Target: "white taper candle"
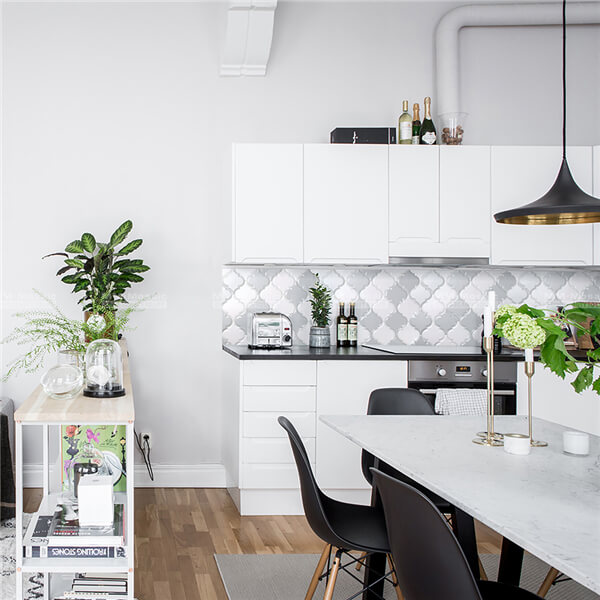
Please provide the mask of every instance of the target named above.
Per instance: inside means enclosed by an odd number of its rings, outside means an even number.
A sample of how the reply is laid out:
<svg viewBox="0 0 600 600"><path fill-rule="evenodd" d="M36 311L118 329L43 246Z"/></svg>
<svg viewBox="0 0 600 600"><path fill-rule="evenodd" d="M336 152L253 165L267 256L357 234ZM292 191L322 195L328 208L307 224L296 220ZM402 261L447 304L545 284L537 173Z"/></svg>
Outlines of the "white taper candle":
<svg viewBox="0 0 600 600"><path fill-rule="evenodd" d="M525 351L525 361L528 362L533 362L534 360L533 349L531 348L526 348Z"/></svg>
<svg viewBox="0 0 600 600"><path fill-rule="evenodd" d="M492 312L489 306L484 308L484 337L488 337L492 335Z"/></svg>

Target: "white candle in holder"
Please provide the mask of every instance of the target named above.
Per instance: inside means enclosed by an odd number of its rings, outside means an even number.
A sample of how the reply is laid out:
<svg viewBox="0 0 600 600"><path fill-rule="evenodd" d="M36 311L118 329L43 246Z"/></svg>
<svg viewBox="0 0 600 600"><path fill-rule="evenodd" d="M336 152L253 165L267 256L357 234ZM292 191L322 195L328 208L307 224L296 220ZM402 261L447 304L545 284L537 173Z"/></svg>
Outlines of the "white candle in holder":
<svg viewBox="0 0 600 600"><path fill-rule="evenodd" d="M524 434L508 433L504 435L504 451L510 454L521 455L528 455L530 452L530 438Z"/></svg>
<svg viewBox="0 0 600 600"><path fill-rule="evenodd" d="M488 306L492 314L493 315L495 311L495 307L496 301L495 291L491 290L488 293Z"/></svg>
<svg viewBox="0 0 600 600"><path fill-rule="evenodd" d="M534 362L533 348L526 348L525 351L525 361L528 362Z"/></svg>
<svg viewBox="0 0 600 600"><path fill-rule="evenodd" d="M488 337L492 335L492 313L488 305L484 310L484 337Z"/></svg>

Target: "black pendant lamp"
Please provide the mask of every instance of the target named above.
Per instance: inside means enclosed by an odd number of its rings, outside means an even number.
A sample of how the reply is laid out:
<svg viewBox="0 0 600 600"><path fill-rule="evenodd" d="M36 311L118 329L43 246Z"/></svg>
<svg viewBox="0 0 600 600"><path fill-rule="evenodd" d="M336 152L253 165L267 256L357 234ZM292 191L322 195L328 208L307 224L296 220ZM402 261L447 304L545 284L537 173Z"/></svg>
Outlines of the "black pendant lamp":
<svg viewBox="0 0 600 600"><path fill-rule="evenodd" d="M563 51L562 55L563 63L562 79L563 99L562 158L562 162L555 182L546 194L534 202L521 207L496 213L493 218L500 223L526 225L551 225L589 223L600 222L600 199L590 196L581 189L574 180L567 162L566 153L566 0L563 0L562 15Z"/></svg>

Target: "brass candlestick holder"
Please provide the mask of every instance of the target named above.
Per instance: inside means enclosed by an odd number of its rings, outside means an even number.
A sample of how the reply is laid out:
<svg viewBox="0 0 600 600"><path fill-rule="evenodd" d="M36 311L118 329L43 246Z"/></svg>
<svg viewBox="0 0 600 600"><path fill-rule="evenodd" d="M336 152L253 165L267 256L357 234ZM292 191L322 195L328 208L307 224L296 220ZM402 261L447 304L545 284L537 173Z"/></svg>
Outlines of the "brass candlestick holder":
<svg viewBox="0 0 600 600"><path fill-rule="evenodd" d="M548 445L547 441L535 440L533 439L532 430L532 378L535 371L535 366L533 361L526 361L524 363L524 370L528 380L527 391L528 389L528 422L530 445L533 447L544 447Z"/></svg>
<svg viewBox="0 0 600 600"><path fill-rule="evenodd" d="M472 440L474 444L489 446L502 446L503 442L502 435L494 432L494 362L493 358L494 340L493 335L483 337L483 346L487 356L487 426L485 432L478 432L476 438Z"/></svg>

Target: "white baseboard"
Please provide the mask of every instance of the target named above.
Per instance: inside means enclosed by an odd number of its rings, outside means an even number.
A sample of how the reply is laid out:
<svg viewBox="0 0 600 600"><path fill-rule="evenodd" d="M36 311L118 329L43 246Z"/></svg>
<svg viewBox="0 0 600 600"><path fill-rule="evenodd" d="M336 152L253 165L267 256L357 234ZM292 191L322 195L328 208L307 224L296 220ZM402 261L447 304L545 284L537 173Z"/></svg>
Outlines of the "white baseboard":
<svg viewBox="0 0 600 600"><path fill-rule="evenodd" d="M179 487L202 488L224 488L226 478L224 465L218 464L173 465L159 464L153 465L154 481L150 480L146 467L142 464L135 464L135 487ZM23 485L27 488L42 487L42 464L26 464L23 470Z"/></svg>

